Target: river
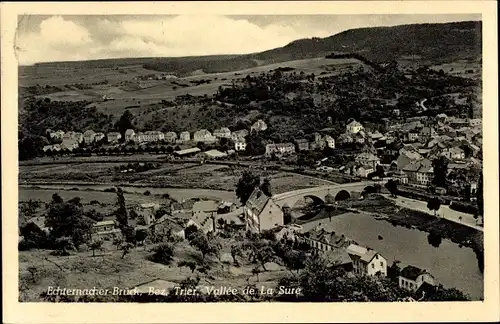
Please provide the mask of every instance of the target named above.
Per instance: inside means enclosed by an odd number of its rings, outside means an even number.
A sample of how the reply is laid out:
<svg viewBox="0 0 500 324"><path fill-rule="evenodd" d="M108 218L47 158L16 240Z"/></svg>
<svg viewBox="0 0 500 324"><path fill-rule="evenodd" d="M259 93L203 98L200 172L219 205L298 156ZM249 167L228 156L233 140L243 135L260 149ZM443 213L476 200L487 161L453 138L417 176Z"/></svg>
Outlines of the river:
<svg viewBox="0 0 500 324"><path fill-rule="evenodd" d="M438 248L428 244L428 233L417 230L393 225L383 220L376 220L371 216L364 214L347 213L332 218L331 222L327 219L316 220L302 225L306 231L315 227L320 223L329 231L334 231L339 234L343 234L360 244L368 246L376 250L386 258L389 266L395 260L401 261L401 267L410 264L429 271L435 278L437 282L448 288L454 287L466 293L474 300L478 300L483 297L484 287L482 274L479 269L476 255L472 249L467 247L462 247L444 238ZM379 234L384 239L378 240Z"/></svg>

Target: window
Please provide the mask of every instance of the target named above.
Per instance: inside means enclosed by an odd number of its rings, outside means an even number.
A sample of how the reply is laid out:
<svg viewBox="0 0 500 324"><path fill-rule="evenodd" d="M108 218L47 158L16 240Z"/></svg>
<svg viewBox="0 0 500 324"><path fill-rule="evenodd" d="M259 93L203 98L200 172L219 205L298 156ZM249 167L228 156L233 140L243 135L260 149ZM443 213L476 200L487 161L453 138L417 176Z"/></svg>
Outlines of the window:
<svg viewBox="0 0 500 324"><path fill-rule="evenodd" d="M373 263L372 266L373 270L375 267L375 265Z"/></svg>
<svg viewBox="0 0 500 324"><path fill-rule="evenodd" d="M383 262L380 262L380 266L383 267Z"/></svg>

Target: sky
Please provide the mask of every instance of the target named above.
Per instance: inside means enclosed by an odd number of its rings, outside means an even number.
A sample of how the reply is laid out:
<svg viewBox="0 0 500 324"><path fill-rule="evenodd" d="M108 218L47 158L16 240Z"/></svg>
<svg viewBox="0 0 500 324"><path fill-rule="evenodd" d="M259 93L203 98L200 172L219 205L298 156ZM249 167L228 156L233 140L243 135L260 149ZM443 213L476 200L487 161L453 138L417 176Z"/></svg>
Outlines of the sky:
<svg viewBox="0 0 500 324"><path fill-rule="evenodd" d="M244 54L258 52L283 46L297 39L316 37L327 37L352 28L399 25L417 23L435 23L474 20L481 20L480 15L457 14L453 15L285 15L278 16L262 15L245 16L185 15L66 15L52 16L30 15L19 16L16 37L16 53L19 65L29 65L41 62L68 61L114 58L147 57L170 57L227 54Z"/></svg>

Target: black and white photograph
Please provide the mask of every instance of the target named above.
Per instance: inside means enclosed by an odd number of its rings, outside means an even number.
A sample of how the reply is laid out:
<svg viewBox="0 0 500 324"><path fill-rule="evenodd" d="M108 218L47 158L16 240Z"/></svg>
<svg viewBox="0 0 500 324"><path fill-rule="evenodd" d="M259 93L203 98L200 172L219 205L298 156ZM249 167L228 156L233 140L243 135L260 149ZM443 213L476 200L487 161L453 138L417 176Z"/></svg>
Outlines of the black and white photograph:
<svg viewBox="0 0 500 324"><path fill-rule="evenodd" d="M499 175L483 169L483 138L496 132L484 133L485 110L499 107L483 105L483 19L481 13L419 13L215 14L169 14L152 11L148 14L17 14L14 44L17 74L17 151L17 187L17 213L1 217L17 218L16 240L18 303L252 303L485 302L486 223L499 215L485 212L485 180Z"/></svg>

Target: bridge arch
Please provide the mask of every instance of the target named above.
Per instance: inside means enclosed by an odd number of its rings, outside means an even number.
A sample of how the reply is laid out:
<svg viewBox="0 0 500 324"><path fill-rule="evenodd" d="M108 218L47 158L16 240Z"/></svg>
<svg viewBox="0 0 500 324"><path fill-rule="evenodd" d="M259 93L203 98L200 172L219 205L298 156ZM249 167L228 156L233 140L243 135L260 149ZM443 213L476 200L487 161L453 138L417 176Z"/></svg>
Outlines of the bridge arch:
<svg viewBox="0 0 500 324"><path fill-rule="evenodd" d="M371 185L367 186L363 189L362 194L364 195L376 193L377 191L375 187L376 186L372 186Z"/></svg>
<svg viewBox="0 0 500 324"><path fill-rule="evenodd" d="M335 201L340 201L345 200L351 198L351 195L348 190L342 189L335 195Z"/></svg>
<svg viewBox="0 0 500 324"><path fill-rule="evenodd" d="M325 201L321 198L317 196L313 195L306 195L303 197L308 198L310 198L316 206L317 205L324 205L325 203Z"/></svg>

